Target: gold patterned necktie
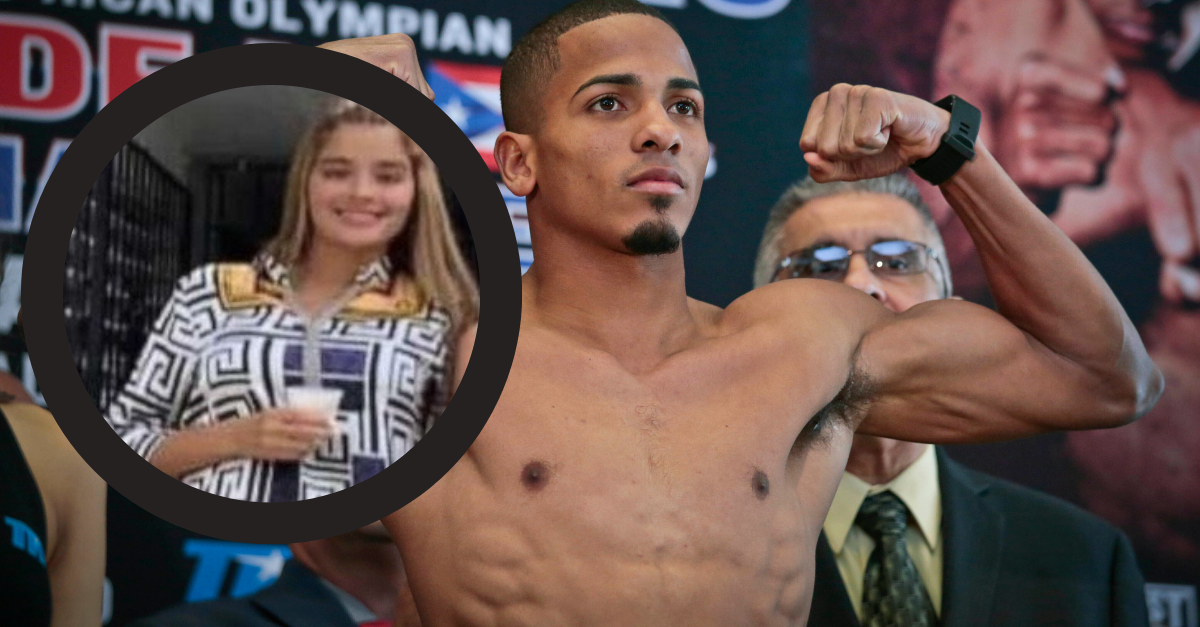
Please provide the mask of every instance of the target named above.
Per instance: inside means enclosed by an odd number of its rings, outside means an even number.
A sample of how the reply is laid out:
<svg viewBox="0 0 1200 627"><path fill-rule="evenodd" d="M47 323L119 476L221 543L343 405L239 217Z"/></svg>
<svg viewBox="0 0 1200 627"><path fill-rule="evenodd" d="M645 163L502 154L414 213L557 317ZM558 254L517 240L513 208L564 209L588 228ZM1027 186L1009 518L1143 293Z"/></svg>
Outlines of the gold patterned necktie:
<svg viewBox="0 0 1200 627"><path fill-rule="evenodd" d="M876 545L869 559L864 578L862 605L862 627L936 627L937 618L922 581L908 552L905 539L908 511L903 502L892 492L887 491L866 498L854 522L874 539Z"/></svg>

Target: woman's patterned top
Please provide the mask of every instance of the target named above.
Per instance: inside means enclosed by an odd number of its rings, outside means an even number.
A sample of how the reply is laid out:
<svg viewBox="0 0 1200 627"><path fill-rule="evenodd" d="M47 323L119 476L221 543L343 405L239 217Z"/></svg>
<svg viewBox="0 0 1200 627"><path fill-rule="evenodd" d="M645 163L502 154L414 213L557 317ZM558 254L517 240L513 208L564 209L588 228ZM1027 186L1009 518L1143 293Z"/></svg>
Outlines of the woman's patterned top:
<svg viewBox="0 0 1200 627"><path fill-rule="evenodd" d="M373 476L407 452L440 414L445 394L451 322L447 313L424 297L409 281L395 280L385 259L363 267L355 278L356 293L329 317L311 319L289 306L289 269L264 254L252 264L211 264L200 267L181 279L155 324L125 388L106 410L111 427L138 453L148 460L172 432L244 417L285 404L288 386L305 385L306 361L321 386L343 390L337 418L339 434L321 446L313 458L298 462L232 459L186 474L180 480L204 491L234 499L277 502L312 498L339 491Z"/></svg>

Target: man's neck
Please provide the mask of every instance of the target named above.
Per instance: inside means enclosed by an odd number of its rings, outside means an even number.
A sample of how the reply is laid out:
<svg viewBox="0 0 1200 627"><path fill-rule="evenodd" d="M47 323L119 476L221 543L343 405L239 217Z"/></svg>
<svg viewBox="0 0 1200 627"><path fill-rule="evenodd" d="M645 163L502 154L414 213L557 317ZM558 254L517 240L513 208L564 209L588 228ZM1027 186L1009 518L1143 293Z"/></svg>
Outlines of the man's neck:
<svg viewBox="0 0 1200 627"><path fill-rule="evenodd" d="M537 322L612 355L628 370L636 373L651 369L664 359L686 347L697 333L697 323L690 311L685 287L682 249L666 255L633 255L557 236L535 238L534 261L523 283L524 300Z"/></svg>
<svg viewBox="0 0 1200 627"><path fill-rule="evenodd" d="M878 485L890 482L917 460L930 445L856 434L845 470L869 484Z"/></svg>

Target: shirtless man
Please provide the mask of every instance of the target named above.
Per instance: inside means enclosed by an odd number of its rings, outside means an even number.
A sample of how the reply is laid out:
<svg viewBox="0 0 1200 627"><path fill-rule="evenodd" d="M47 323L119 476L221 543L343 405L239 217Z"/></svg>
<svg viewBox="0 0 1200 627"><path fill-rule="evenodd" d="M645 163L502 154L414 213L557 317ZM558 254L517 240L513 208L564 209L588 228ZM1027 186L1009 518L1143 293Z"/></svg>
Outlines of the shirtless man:
<svg viewBox="0 0 1200 627"><path fill-rule="evenodd" d="M723 310L686 297L680 239L696 206L708 154L702 93L686 47L670 25L639 2L616 0L569 7L519 41L506 63L502 89L506 128L494 148L505 184L527 198L535 261L524 278L521 335L507 386L481 435L460 462L432 489L384 521L401 548L424 625L805 625L810 603L816 540L845 464L854 432L928 442L968 442L1124 424L1145 412L1161 392L1161 378L1117 301L1079 251L1029 202L984 148L941 189L978 241L1003 316L973 304L951 300L926 303L896 315L862 292L829 281L791 280L756 289ZM948 126L948 113L922 100L877 89L840 85L815 99L799 144L819 181L881 176L931 154ZM327 45L356 56L382 58L394 73L413 76L411 41L395 37Z"/></svg>

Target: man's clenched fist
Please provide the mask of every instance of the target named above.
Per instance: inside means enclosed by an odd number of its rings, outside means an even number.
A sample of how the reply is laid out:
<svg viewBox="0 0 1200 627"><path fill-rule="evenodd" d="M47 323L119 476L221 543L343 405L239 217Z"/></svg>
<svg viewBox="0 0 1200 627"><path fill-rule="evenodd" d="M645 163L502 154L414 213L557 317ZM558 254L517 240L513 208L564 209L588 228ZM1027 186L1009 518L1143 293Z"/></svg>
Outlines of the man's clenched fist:
<svg viewBox="0 0 1200 627"><path fill-rule="evenodd" d="M343 53L370 63L391 73L418 90L432 100L435 94L427 83L421 71L414 42L409 36L399 33L379 36L335 41L323 44L319 47Z"/></svg>
<svg viewBox="0 0 1200 627"><path fill-rule="evenodd" d="M930 155L936 150L949 126L950 113L919 98L864 85L838 84L816 98L811 107L799 142L812 177L819 182L872 178L887 175Z"/></svg>

